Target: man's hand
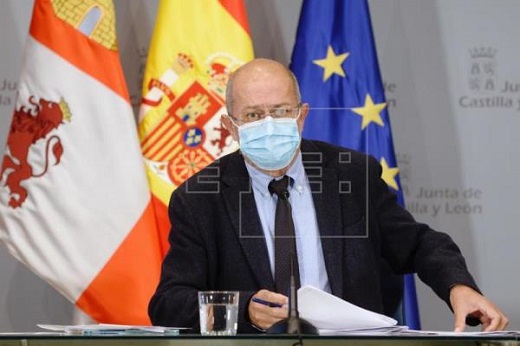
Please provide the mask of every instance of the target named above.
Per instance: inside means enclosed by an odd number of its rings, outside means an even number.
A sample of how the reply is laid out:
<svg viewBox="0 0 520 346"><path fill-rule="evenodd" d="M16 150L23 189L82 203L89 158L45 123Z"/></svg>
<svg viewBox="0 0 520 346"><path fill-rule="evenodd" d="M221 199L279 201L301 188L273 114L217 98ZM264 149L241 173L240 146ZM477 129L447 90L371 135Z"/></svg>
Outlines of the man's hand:
<svg viewBox="0 0 520 346"><path fill-rule="evenodd" d="M251 298L258 298L264 301L282 305L282 307L270 307L260 303L254 302L252 299L249 303L248 311L250 320L254 325L264 330L268 329L270 327L275 323L287 317L288 315L288 298L284 295L266 290L260 290Z"/></svg>
<svg viewBox="0 0 520 346"><path fill-rule="evenodd" d="M509 322L508 319L496 306L483 296L468 286L460 285L455 285L450 291L450 302L453 309L455 322L455 332L460 332L464 331L466 317L469 315L478 319L482 324L482 331L489 331L504 330L507 326Z"/></svg>

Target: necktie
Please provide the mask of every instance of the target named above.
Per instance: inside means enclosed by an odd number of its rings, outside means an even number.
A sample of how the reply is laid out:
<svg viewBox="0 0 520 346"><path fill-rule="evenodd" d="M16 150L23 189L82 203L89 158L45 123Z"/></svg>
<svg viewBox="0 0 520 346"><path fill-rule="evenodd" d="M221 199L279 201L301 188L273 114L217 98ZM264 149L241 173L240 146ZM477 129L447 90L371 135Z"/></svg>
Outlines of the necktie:
<svg viewBox="0 0 520 346"><path fill-rule="evenodd" d="M293 261L296 286L297 289L300 285L298 261L297 256L295 237L294 225L292 217L292 209L288 199L289 195L288 188L291 177L285 176L279 180L274 180L270 182L268 188L270 193L278 195L275 218L275 283L277 292L288 296L289 292L291 269L291 261Z"/></svg>

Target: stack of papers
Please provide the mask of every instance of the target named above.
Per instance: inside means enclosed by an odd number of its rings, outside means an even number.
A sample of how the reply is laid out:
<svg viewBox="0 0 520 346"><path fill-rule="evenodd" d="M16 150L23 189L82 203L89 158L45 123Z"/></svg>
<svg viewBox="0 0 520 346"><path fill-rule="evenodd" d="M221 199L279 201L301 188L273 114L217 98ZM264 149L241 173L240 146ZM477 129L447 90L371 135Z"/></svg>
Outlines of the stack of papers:
<svg viewBox="0 0 520 346"><path fill-rule="evenodd" d="M364 309L323 291L311 286L303 286L298 291L298 309L300 317L312 323L319 331L320 335L366 334L385 334L392 333L406 329L406 326L397 326L396 320L380 314Z"/></svg>
<svg viewBox="0 0 520 346"><path fill-rule="evenodd" d="M510 331L512 330L504 331L487 331L489 332L481 331L467 331L463 332L443 331L412 330L401 331L400 335L407 336L432 336L455 337L499 337L516 336L520 336L520 331Z"/></svg>
<svg viewBox="0 0 520 346"><path fill-rule="evenodd" d="M117 324L98 324L76 325L65 325L43 324L38 324L37 326L43 329L73 335L75 334L80 335L114 335L137 334L157 334L178 335L180 330L185 328L177 328L154 326L119 325Z"/></svg>

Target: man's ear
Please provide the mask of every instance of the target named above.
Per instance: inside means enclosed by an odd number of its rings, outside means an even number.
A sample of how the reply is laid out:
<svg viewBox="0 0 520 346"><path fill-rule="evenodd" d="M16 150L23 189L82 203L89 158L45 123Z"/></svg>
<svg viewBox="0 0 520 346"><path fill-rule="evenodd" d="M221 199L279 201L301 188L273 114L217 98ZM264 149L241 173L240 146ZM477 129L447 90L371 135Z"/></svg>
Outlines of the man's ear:
<svg viewBox="0 0 520 346"><path fill-rule="evenodd" d="M234 140L238 142L238 132L237 128L233 123L229 115L225 114L222 114L221 117L221 122L225 129L227 129L231 135Z"/></svg>

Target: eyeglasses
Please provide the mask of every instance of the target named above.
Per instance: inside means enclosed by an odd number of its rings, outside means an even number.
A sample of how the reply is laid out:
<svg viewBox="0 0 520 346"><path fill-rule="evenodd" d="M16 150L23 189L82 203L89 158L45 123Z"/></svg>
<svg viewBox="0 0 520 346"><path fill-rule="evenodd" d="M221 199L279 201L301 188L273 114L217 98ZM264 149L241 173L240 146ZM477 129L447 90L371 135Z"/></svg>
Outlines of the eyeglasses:
<svg viewBox="0 0 520 346"><path fill-rule="evenodd" d="M246 112L238 117L233 116L230 114L228 114L231 118L239 124L251 123L257 121L261 120L268 116L270 116L275 119L286 118L293 119L299 117L302 105L300 102L297 106L293 107L288 106L272 107L267 107L263 110L259 109Z"/></svg>

